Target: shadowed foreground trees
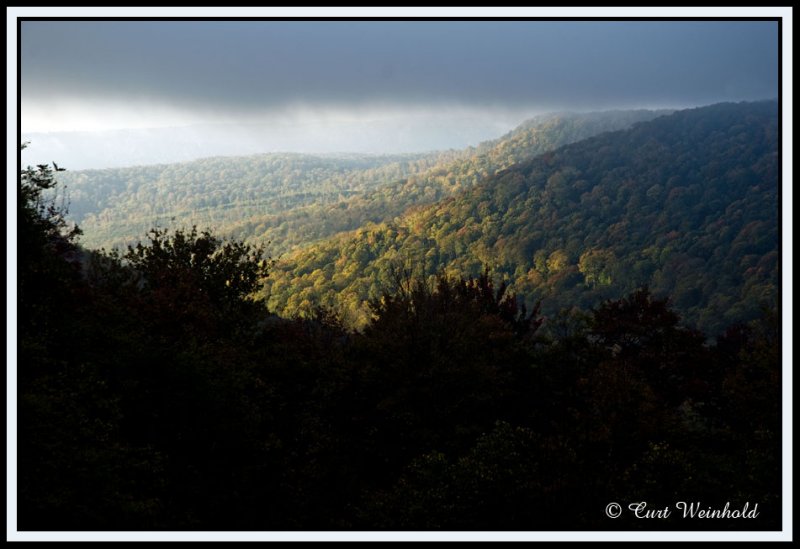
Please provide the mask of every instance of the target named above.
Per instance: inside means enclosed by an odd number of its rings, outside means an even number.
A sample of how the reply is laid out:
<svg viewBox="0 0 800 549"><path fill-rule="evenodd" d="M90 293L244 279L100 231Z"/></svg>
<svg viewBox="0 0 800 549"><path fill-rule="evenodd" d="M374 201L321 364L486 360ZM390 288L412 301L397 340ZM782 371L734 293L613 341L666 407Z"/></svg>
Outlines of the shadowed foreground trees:
<svg viewBox="0 0 800 549"><path fill-rule="evenodd" d="M780 363L777 316L769 311L757 322L732 327L711 345L702 334L683 328L666 301L655 299L645 288L590 311L570 311L549 319L527 312L488 276L463 280L439 276L432 286L413 277L373 302L371 322L361 334L347 331L329 310L307 320L283 320L270 314L249 296L269 266L261 251L198 231L152 232L150 241L119 255L84 251L74 245L56 210L36 206L37 190L52 183L52 173L40 167L40 182L23 174L20 212L18 384L19 404L19 526L21 530L172 529L221 530L350 529L774 529L780 527ZM625 514L614 522L603 514L608 501L645 501L660 508L681 501L700 501L706 506L760 504L757 520L638 521Z"/></svg>

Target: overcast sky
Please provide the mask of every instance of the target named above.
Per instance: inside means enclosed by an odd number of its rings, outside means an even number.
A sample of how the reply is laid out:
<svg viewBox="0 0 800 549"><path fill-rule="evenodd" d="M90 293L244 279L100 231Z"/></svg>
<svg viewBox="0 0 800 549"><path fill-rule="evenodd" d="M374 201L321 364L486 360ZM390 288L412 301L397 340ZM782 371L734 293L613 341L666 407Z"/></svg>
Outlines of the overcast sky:
<svg viewBox="0 0 800 549"><path fill-rule="evenodd" d="M776 22L500 21L355 21L351 22L251 21L140 21L26 21L22 23L21 78L23 131L45 131L157 126L229 120L253 121L274 116L353 119L410 113L539 112L549 110L692 106L722 101L773 98L778 94L778 39Z"/></svg>

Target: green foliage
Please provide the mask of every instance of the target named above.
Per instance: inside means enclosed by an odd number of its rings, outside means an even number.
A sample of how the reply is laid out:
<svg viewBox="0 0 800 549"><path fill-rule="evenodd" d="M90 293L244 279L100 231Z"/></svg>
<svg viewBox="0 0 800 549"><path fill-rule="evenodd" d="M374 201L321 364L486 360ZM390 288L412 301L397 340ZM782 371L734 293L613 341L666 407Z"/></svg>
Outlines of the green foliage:
<svg viewBox="0 0 800 549"><path fill-rule="evenodd" d="M719 105L679 112L641 123L628 130L608 133L568 145L501 171L474 186L430 206L409 211L404 216L378 224L367 224L354 232L298 250L279 261L267 286L270 309L287 316L299 314L302 308L318 304L337 309L359 329L370 322L364 304L377 294L393 261L409 259L429 272L443 271L456 276L478 276L485 265L532 305L539 300L547 316L574 305L587 308L647 284L657 297L670 296L686 322L715 335L733 322L755 318L762 303L772 307L778 298L778 209L777 106L776 102Z"/></svg>
<svg viewBox="0 0 800 549"><path fill-rule="evenodd" d="M758 519L718 523L727 530L775 530L781 528L781 362L778 311L768 306L749 322L730 325L713 343L682 322L684 308L704 298L739 318L776 288L778 263L770 211L775 183L771 104L703 109L578 144L531 161L444 203L409 214L401 223L369 226L347 241L319 247L320 257L298 255L294 278L272 270L261 249L195 230L152 230L149 242L130 247L126 254L84 251L76 245L60 210L42 206L44 193L57 190L50 168L29 169L20 180L18 342L18 517L21 530L250 530L491 529L524 530L685 529L686 521L609 520L602 512L609 501L701 501L710 505L760 503ZM307 310L306 317L290 320L271 315L251 294L268 270L274 297L286 293L287 306ZM519 288L552 288L560 311L543 318L538 305L526 312ZM345 314L324 305L348 299L364 313L360 332L348 329ZM629 273L663 284L658 292L636 284L630 292L620 292ZM719 192L697 203L701 180ZM666 206L649 205L640 194L668 201ZM665 287L676 287L681 299L667 299ZM705 249L708 273L696 261ZM510 270L510 257L523 265Z"/></svg>
<svg viewBox="0 0 800 549"><path fill-rule="evenodd" d="M617 261L613 251L601 250L588 250L581 255L578 264L578 269L583 275L587 285L594 287L600 285L608 286L617 279L618 275Z"/></svg>
<svg viewBox="0 0 800 549"><path fill-rule="evenodd" d="M213 227L216 234L253 243L271 242L277 254L346 231L354 230L366 223L392 220L413 206L432 203L474 185L517 162L598 133L619 129L663 113L659 111L618 111L601 113L545 115L532 120L497 140L460 151L410 155L372 156L363 155L315 156L292 154L273 154L239 158L214 158L179 164L87 171L64 175L71 189L72 215L85 228L87 245L109 248L134 242L153 225L172 227L197 225Z"/></svg>
<svg viewBox="0 0 800 549"><path fill-rule="evenodd" d="M53 169L45 165L21 170L18 185L18 325L18 424L20 436L18 445L20 529L32 529L45 524L47 529L70 529L77 522L89 527L102 524L107 527L123 524L134 527L155 521L161 504L152 497L151 485L138 480L149 477L158 484L161 456L150 447L120 439L117 430L121 415L119 405L120 396L110 388L102 367L83 343L99 333L93 329L102 325L102 318L87 324L81 310L91 298L82 276L84 253L74 242L81 231L65 222L65 206L58 206L53 194L59 191L55 173L62 170L53 165Z"/></svg>
<svg viewBox="0 0 800 549"><path fill-rule="evenodd" d="M422 278L405 276L398 281L399 290L372 302L373 319L358 342L366 359L363 375L371 394L382 395L367 416L400 430L397 434L402 437L404 450L385 458L393 461L406 452L442 444L441 433L454 432L452 443L460 439L464 442L487 427L486 420L494 415L493 406L500 394L507 390L541 321L536 315L519 309L516 298L506 294L504 285L496 289L487 273L477 279L455 280L439 274L431 286Z"/></svg>
<svg viewBox="0 0 800 549"><path fill-rule="evenodd" d="M396 268L393 273L395 285L395 295L384 294L380 299L375 299L370 303L374 319L373 328L387 322L391 323L398 319L416 324L442 316L454 311L466 318L474 317L495 316L508 324L518 333L534 332L541 322L533 320L538 308L531 315L527 315L524 304L520 307L515 295L507 293L507 286L504 282L495 290L488 268L479 278L453 280L444 273L439 273L430 285L424 277L414 277L410 269ZM420 331L427 332L427 328L423 327ZM387 328L391 332L395 328Z"/></svg>
<svg viewBox="0 0 800 549"><path fill-rule="evenodd" d="M402 271L395 289L373 301L374 319L361 334L346 331L331 312L318 309L313 319L289 321L266 315L243 295L231 298L241 330L218 329L233 317L217 315L218 302L194 302L191 316L179 313L187 295L173 290L189 269L203 271L185 250L209 245L209 235L193 233L168 236L157 230L152 247L143 246L130 264L102 254L87 279L73 278L70 289L83 295L60 311L60 328L45 342L26 330L20 340L19 515L22 529L192 529L201 530L374 529L600 529L619 526L600 519L611 494L644 494L655 501L687 493L704 501L731 499L764 502L760 521L731 524L730 528L774 528L779 524L780 484L777 472L779 419L774 406L779 390L774 333L764 325L732 330L714 347L704 346L702 337L683 339L679 350L663 344L686 333L667 306L644 291L605 304L589 315L572 313L539 334L543 319L525 313L502 284L496 288L488 275L466 280L437 275L435 284ZM678 352L686 376L661 376L661 364L670 364ZM210 277L203 284L224 287L222 278ZM614 348L621 341L630 344L627 352ZM745 384L758 379L756 392ZM753 414L732 413L745 407Z"/></svg>
<svg viewBox="0 0 800 549"><path fill-rule="evenodd" d="M213 227L218 235L254 243L273 242L278 251L283 251L313 236L306 230L305 237L300 226L312 221L324 236L332 231L331 221L317 218L314 210L331 204L334 210L351 197L426 169L438 162L456 155L452 153L422 155L364 156L350 155L320 157L278 153L238 158L213 158L178 164L84 171L71 174L66 178L71 190L72 216L86 227L86 243L96 247L124 246L134 242L155 224L169 228L197 225Z"/></svg>
<svg viewBox="0 0 800 549"><path fill-rule="evenodd" d="M375 495L371 505L370 521L388 529L461 530L516 530L534 523L548 524L550 528L571 527L566 517L570 510L564 496L571 484L568 471L576 463L576 456L561 437L544 437L527 428L514 426L498 420L490 432L482 433L462 457L452 460L440 452L425 454L412 461L392 489Z"/></svg>
<svg viewBox="0 0 800 549"><path fill-rule="evenodd" d="M46 165L40 165L35 168L29 167L21 170L17 186L17 225L18 279L17 292L19 307L18 321L20 333L30 335L30 344L34 347L47 347L60 328L57 318L61 307L67 307L72 297L70 291L80 268L80 251L74 243L81 232L77 226L70 227L65 218L65 206L58 204L56 169Z"/></svg>
<svg viewBox="0 0 800 549"><path fill-rule="evenodd" d="M255 247L238 242L222 242L206 230L200 233L193 227L190 231L176 230L171 236L167 229L151 229L148 245L139 243L135 246L130 246L123 258L134 270L139 277L137 282L141 287L151 290L157 290L164 287L175 288L183 287L188 293L207 296L213 305L221 305L249 298L267 277L270 260L264 257L263 247Z"/></svg>
<svg viewBox="0 0 800 549"><path fill-rule="evenodd" d="M46 238L62 237L67 240L72 240L82 232L76 227L69 228L65 216L67 212L64 204L58 205L55 191L58 184L55 178L55 173L65 169L42 164L34 168L29 166L21 171L18 187L18 227L29 231L33 233L37 231L42 236ZM25 149L27 144L23 143L20 148ZM27 235L33 238L33 234Z"/></svg>

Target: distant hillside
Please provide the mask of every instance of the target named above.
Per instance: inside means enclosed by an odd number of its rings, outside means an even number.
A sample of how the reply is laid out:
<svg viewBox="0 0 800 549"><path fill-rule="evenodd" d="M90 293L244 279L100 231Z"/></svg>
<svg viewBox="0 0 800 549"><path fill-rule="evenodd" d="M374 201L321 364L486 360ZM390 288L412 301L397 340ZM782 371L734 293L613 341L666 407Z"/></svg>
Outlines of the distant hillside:
<svg viewBox="0 0 800 549"><path fill-rule="evenodd" d="M219 235L255 242L270 241L273 253L279 253L374 222L388 221L404 213L409 207L433 203L475 184L516 163L561 146L603 132L624 128L667 112L638 110L591 113L562 113L539 116L500 138L466 150L414 155L327 155L273 154L244 157L220 157L177 164L61 173L61 181L69 187L71 217L84 229L84 245L91 247L110 247L138 241L153 225L210 227Z"/></svg>
<svg viewBox="0 0 800 549"><path fill-rule="evenodd" d="M155 225L176 227L196 225L214 228L219 235L240 236L240 226L247 220L266 220L279 213L312 203L326 203L339 201L349 196L427 169L456 153L442 153L411 155L341 155L319 156L280 153L238 157L217 157L183 163L62 173L58 179L67 186L70 200L70 215L84 230L83 244L89 247L109 247L123 245L138 241Z"/></svg>
<svg viewBox="0 0 800 549"><path fill-rule="evenodd" d="M365 302L392 285L390 268L402 263L431 274L443 268L449 273L476 275L487 265L530 303L542 299L544 313L553 314L564 305L594 306L604 298L619 296L646 283L656 295L668 296L687 322L712 333L730 323L755 317L761 303L776 303L779 279L778 206L779 175L777 102L723 104L677 112L625 130L596 136L502 170L470 189L389 222L369 224L348 235L299 251L280 262L268 283L271 308L285 315L301 314L320 304L342 310L347 320L359 326L366 322Z"/></svg>

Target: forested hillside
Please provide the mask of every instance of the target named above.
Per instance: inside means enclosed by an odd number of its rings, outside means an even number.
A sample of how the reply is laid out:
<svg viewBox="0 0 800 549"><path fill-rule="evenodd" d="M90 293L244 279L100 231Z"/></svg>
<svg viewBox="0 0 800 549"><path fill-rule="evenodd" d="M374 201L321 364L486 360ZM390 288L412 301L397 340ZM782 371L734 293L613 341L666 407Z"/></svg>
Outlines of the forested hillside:
<svg viewBox="0 0 800 549"><path fill-rule="evenodd" d="M366 304L391 285L392 268L402 264L430 277L441 269L452 275L477 276L486 265L531 305L541 299L544 313L551 315L564 306L589 307L647 284L656 296L668 297L687 322L715 334L731 322L755 317L762 305L775 305L779 280L778 206L779 175L777 102L724 104L682 111L640 124L631 129L596 136L501 170L477 186L391 221L367 225L348 235L316 245L284 258L268 281L269 308L287 316L305 314L321 304L341 311L347 322L364 327L370 319Z"/></svg>
<svg viewBox="0 0 800 549"><path fill-rule="evenodd" d="M427 169L455 153L386 156L346 155L322 157L308 155L279 153L244 157L218 157L183 163L65 173L60 179L69 191L71 217L84 229L84 244L94 247L113 247L137 242L153 226L174 227L198 225L218 228L221 234L238 236L242 224L251 219L261 220L304 205L337 202L349 196Z"/></svg>
<svg viewBox="0 0 800 549"><path fill-rule="evenodd" d="M217 234L256 243L270 242L274 254L371 223L392 220L414 205L429 204L469 187L507 167L563 145L606 131L617 130L666 112L637 110L542 115L529 121L503 137L466 150L416 155L373 156L357 155L319 157L294 154L274 154L233 158L222 157L178 164L64 173L60 180L68 187L71 201L70 216L82 226L85 245L105 248L137 242L152 226L185 227L196 225L213 229Z"/></svg>
<svg viewBox="0 0 800 549"><path fill-rule="evenodd" d="M261 250L200 231L152 231L147 241L119 255L81 249L59 206L45 198L55 185L53 170L44 165L22 171L18 189L16 516L19 531L55 531L528 530L774 530L781 529L781 368L779 315L773 308L751 322L732 325L714 342L683 325L668 303L643 289L557 319L544 319L536 309L526 313L506 287L486 275L466 280L439 275L432 282L399 270L395 287L372 302L370 319L362 332L347 331L335 316L320 310L313 318L288 320L273 316L252 294L270 270ZM677 511L664 520L639 520L631 514L607 518L608 503L645 501L655 510L684 502L702 502L702 509L752 510L752 518L683 519ZM757 136L747 129L763 116L756 110L734 136ZM698 127L679 117L671 128L694 136ZM654 134L652 128L641 134L614 136L622 141Z"/></svg>

